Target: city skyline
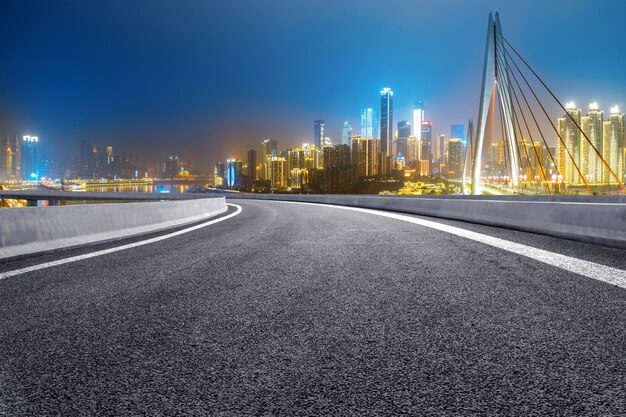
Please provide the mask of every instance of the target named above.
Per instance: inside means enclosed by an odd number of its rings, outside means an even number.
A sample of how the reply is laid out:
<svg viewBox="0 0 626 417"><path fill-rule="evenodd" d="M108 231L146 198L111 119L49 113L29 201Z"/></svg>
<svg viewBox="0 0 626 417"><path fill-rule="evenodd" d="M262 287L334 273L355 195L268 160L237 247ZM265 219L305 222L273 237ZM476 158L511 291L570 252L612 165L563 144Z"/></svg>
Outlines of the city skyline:
<svg viewBox="0 0 626 417"><path fill-rule="evenodd" d="M412 121L411 112L416 99L425 101L435 135L447 132L450 124L466 124L477 112L482 50L484 46L484 13L499 8L508 35L538 68L564 101L580 103L600 102L602 107L624 106L625 89L621 73L624 57L606 52L617 49L624 30L617 18L626 7L621 2L607 1L592 6L581 1L541 3L542 15L532 14L533 4L521 6L497 1L478 1L468 7L457 1L444 2L448 7L421 2L409 5L394 1L385 6L366 2L360 7L319 2L317 6L373 22L383 10L381 25L366 40L366 49L386 40L397 63L392 69L378 65L338 65L363 50L353 34L331 25L328 33L313 41L301 30L315 14L312 4L287 19L292 6L273 0L262 10L251 4L241 18L250 24L239 36L224 36L226 45L242 47L242 42L265 49L271 44L275 49L266 60L255 53L245 58L262 65L253 83L250 70L239 70L230 75L224 71L243 59L214 44L217 34L201 32L198 16L212 16L221 11L225 24L235 17L233 7L219 2L209 5L191 2L184 4L182 16L167 25L163 21L169 7L159 2L152 16L144 17L131 5L115 4L101 9L98 17L79 4L50 8L45 2L27 15L18 3L3 4L2 31L12 34L13 42L1 45L4 56L10 57L0 84L4 93L0 108L0 133L25 135L34 132L44 139L44 146L59 148L72 147L84 140L144 155L150 165L161 154L181 154L208 171L214 162L232 156L245 158L246 146L256 146L263 137L271 137L288 147L313 141L310 120L324 119L326 135L339 143L344 121L349 121L358 133L360 108L380 109L378 92L389 86L394 92L394 120ZM302 62L306 49L314 46L325 64L316 71L269 59L289 47L294 61ZM68 41L69 34L62 31L59 22L72 22L85 17L80 29L86 39ZM404 15L421 12L425 17L421 28L410 28ZM580 54L585 49L585 59L561 72L564 57ZM88 63L97 54L97 45L115 61ZM28 20L34 29L17 35L12 28ZM407 59L400 52L414 48L420 38L418 58ZM280 33L294 32L294 43L279 40ZM567 29L585 21L585 34ZM266 29L256 41L248 37L260 27ZM182 53L181 65L175 68L169 60ZM130 65L128 73L120 76L120 64ZM214 60L224 63L219 71L210 66ZM128 17L118 18L118 8L129 12ZM560 40L559 31L569 35L567 44ZM201 64L204 74L192 69L193 64ZM592 42L584 36L588 31L596 35ZM558 109L550 109L555 118L560 116ZM123 40L127 47L115 47ZM219 25L211 30L227 30ZM185 31L176 32L187 22ZM383 40L373 39L380 32ZM141 55L133 56L141 46Z"/></svg>

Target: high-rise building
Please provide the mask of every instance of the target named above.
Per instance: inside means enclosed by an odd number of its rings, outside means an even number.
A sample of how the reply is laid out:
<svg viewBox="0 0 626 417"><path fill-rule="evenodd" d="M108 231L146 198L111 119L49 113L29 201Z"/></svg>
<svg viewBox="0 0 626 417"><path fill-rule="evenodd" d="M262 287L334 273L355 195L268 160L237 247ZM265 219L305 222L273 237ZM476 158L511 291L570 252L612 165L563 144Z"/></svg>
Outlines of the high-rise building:
<svg viewBox="0 0 626 417"><path fill-rule="evenodd" d="M293 189L300 189L304 187L308 182L308 169L303 169L295 168L290 171L290 175L289 186Z"/></svg>
<svg viewBox="0 0 626 417"><path fill-rule="evenodd" d="M261 169L263 180L270 181L270 158L278 156L277 145L277 141L271 138L267 138L262 141L262 153L261 157L262 163L262 169Z"/></svg>
<svg viewBox="0 0 626 417"><path fill-rule="evenodd" d="M398 121L397 131L396 152L396 156L407 157L407 142L410 135L411 137L411 123L407 121Z"/></svg>
<svg viewBox="0 0 626 417"><path fill-rule="evenodd" d="M424 104L422 100L418 100L415 104L413 110L413 129L412 136L416 137L418 150L417 161L423 159L421 154L422 148L422 123L425 119L425 108Z"/></svg>
<svg viewBox="0 0 626 417"><path fill-rule="evenodd" d="M416 136L412 135L407 138L407 154L405 160L407 165L412 168L418 168L418 164L420 160L421 150L421 142Z"/></svg>
<svg viewBox="0 0 626 417"><path fill-rule="evenodd" d="M582 179L577 170L576 166L580 168L587 165L586 156L584 151L586 148L585 144L581 147L581 133L576 124L580 125L581 121L581 110L577 108L573 102L568 102L565 107L568 114L558 119L558 124L559 140L557 141L558 155L557 161L559 170L566 184L578 184L582 183ZM584 176L584 171L580 171Z"/></svg>
<svg viewBox="0 0 626 417"><path fill-rule="evenodd" d="M464 147L461 139L457 138L450 138L448 145L448 178L453 179L460 179L463 173L464 155Z"/></svg>
<svg viewBox="0 0 626 417"><path fill-rule="evenodd" d="M13 139L12 146L12 178L16 179L18 180L22 178L21 164L22 156L22 144L20 139L18 135L15 135Z"/></svg>
<svg viewBox="0 0 626 417"><path fill-rule="evenodd" d="M325 121L323 120L315 120L314 123L314 141L315 147L316 145L319 150L324 144L326 135L325 128Z"/></svg>
<svg viewBox="0 0 626 417"><path fill-rule="evenodd" d="M6 180L10 180L12 176L12 162L13 154L10 140L8 135L4 135L4 139L0 144L0 181Z"/></svg>
<svg viewBox="0 0 626 417"><path fill-rule="evenodd" d="M39 167L39 140L37 136L31 136L27 135L23 136L22 145L21 172L24 180L36 181L40 178Z"/></svg>
<svg viewBox="0 0 626 417"><path fill-rule="evenodd" d="M214 185L216 186L220 186L224 185L225 175L225 168L223 163L218 161L215 165L214 170Z"/></svg>
<svg viewBox="0 0 626 417"><path fill-rule="evenodd" d="M379 138L378 125L378 121L375 109L371 108L365 108L361 110L361 138Z"/></svg>
<svg viewBox="0 0 626 417"><path fill-rule="evenodd" d="M444 134L439 134L435 141L433 149L433 158L435 162L439 163L444 162L445 151L446 135Z"/></svg>
<svg viewBox="0 0 626 417"><path fill-rule="evenodd" d="M603 131L604 136L603 141L606 155L605 159L621 182L624 182L624 150L626 143L624 125L624 114L619 112L618 105L610 108L609 119L604 122ZM617 183L615 179L606 167L604 170L604 182L609 183Z"/></svg>
<svg viewBox="0 0 626 417"><path fill-rule="evenodd" d="M421 133L422 137L421 145L422 145L421 155L421 159L424 160L432 161L432 122L424 120L422 123Z"/></svg>
<svg viewBox="0 0 626 417"><path fill-rule="evenodd" d="M463 124L454 124L450 126L451 130L451 138L459 138L465 147L467 145L466 140L466 136L465 129Z"/></svg>
<svg viewBox="0 0 626 417"><path fill-rule="evenodd" d="M355 171L356 178L375 176L379 175L378 156L380 149L380 139L376 138L363 138L358 135L354 135L352 143L351 158Z"/></svg>
<svg viewBox="0 0 626 417"><path fill-rule="evenodd" d="M241 187L242 181L242 167L243 163L239 159L232 158L227 160L226 169L226 186L232 189Z"/></svg>
<svg viewBox="0 0 626 417"><path fill-rule="evenodd" d="M385 155L386 158L393 156L392 148L393 136L393 91L389 88L385 88L380 92L381 96L380 119L380 128L381 150Z"/></svg>
<svg viewBox="0 0 626 417"><path fill-rule="evenodd" d="M343 125L342 131L341 142L342 145L346 145L351 146L352 139L353 135L353 130L350 122L349 121L345 121Z"/></svg>
<svg viewBox="0 0 626 417"><path fill-rule="evenodd" d="M595 151L590 145L588 152L588 165L584 169L587 176L588 182L595 183L601 183L603 178L603 172L604 164L602 163L603 139L603 130L604 112L600 110L598 104L594 102L589 105L587 115L581 118L581 127L584 133L596 149Z"/></svg>
<svg viewBox="0 0 626 417"><path fill-rule="evenodd" d="M352 185L354 176L354 168L351 162L351 148L347 145L338 145L334 146L324 146L324 167L322 183L322 189L327 193L347 193Z"/></svg>
<svg viewBox="0 0 626 417"><path fill-rule="evenodd" d="M287 189L287 160L283 157L272 157L270 161L270 176L271 188L275 190Z"/></svg>

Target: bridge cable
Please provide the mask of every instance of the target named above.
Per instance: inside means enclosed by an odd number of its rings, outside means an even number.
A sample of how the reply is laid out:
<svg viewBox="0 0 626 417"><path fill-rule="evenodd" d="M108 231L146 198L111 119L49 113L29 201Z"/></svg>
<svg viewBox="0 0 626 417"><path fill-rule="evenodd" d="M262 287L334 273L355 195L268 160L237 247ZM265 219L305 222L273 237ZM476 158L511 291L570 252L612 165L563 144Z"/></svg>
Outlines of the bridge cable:
<svg viewBox="0 0 626 417"><path fill-rule="evenodd" d="M541 171L542 177L547 190L548 194L552 194L543 165L543 163L538 153L536 144L539 144L539 142L534 141L532 137L532 133L528 125L527 120L515 90L515 86L509 82L510 89L509 94L512 92L519 111L521 115L536 158L536 164ZM525 151L530 169L534 180L535 174L526 147L523 140L524 133L519 121L519 117L513 117L522 138L522 145ZM501 63L505 70L503 71L501 67L501 72L503 72L510 78L511 74L511 70L506 55L504 55L504 63ZM518 113L515 110L515 104L511 101L511 105L514 116ZM504 51L504 46L501 42L501 46Z"/></svg>
<svg viewBox="0 0 626 417"><path fill-rule="evenodd" d="M510 57L511 61L517 69L519 73L522 77L535 98L537 102L540 106L550 125L558 136L559 140L570 159L576 170L578 174L582 180L586 188L589 195L593 195L588 183L574 159L570 151L567 147L562 137L547 112L545 108L539 99L536 93L530 84L509 52L505 50L506 54Z"/></svg>
<svg viewBox="0 0 626 417"><path fill-rule="evenodd" d="M626 193L626 187L623 183L618 177L608 163L603 157L599 151L591 141L576 121L562 104L561 102L552 91L546 84L519 53L503 36L503 39L526 66L540 82L544 87L550 94L568 116L582 134L589 144L593 149L597 155L602 161L624 192ZM583 180L586 185L586 181L583 178Z"/></svg>
<svg viewBox="0 0 626 417"><path fill-rule="evenodd" d="M527 166L531 172L531 176L534 177L534 174L526 146L524 145L523 134L519 126L519 122L518 122L513 108L513 104L510 98L510 89L508 90L509 98L508 103L506 103L506 109L504 109L509 114L507 114L510 119L513 130L513 135L516 136L515 125L517 121L518 128L522 141L521 147L523 147L525 156L526 156ZM519 150L519 146L518 142L515 137L513 139L517 149L520 167L524 170L524 165L521 159L521 153ZM506 74L505 67L507 63L500 60L498 65L501 74ZM500 83L500 91L506 87L505 83ZM500 107L502 110L502 103L500 103ZM517 174L519 177L519 172Z"/></svg>

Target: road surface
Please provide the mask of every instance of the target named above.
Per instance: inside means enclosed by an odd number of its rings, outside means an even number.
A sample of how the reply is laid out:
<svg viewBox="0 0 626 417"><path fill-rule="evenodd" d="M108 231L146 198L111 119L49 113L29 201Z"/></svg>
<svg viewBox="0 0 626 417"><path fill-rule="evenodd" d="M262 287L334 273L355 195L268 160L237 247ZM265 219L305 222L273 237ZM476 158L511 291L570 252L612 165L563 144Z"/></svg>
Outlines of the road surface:
<svg viewBox="0 0 626 417"><path fill-rule="evenodd" d="M417 224L364 212L307 204L237 200L243 211L224 221L152 243L0 279L0 415L208 415L231 416L260 415L624 415L626 411L626 289L559 268L513 252ZM622 270L626 269L626 251L467 223L407 216L424 219ZM143 238L0 263L0 274L139 241Z"/></svg>

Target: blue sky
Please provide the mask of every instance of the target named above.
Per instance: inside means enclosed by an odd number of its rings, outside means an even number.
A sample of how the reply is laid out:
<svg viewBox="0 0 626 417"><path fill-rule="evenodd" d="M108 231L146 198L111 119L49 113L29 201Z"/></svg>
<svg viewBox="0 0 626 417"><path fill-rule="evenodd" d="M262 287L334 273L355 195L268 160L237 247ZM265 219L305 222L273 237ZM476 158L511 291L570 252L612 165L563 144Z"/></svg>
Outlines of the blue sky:
<svg viewBox="0 0 626 417"><path fill-rule="evenodd" d="M179 154L205 169L229 155L243 155L246 145L256 146L264 136L277 138L281 149L311 140L314 119L326 119L329 137L339 138L342 121L349 120L357 127L360 107L378 106L378 92L385 86L395 91L395 122L409 118L412 103L419 98L425 101L427 118L433 121L435 133L448 133L450 124L476 117L488 12L500 10L504 35L518 48L563 100L574 100L582 107L596 99L605 110L612 104L626 105L626 60L624 52L626 5L624 1L545 0L541 1L468 0L304 1L271 0L151 1L54 1L4 0L0 6L0 133L37 134L49 149L75 153L82 138L101 146L113 145L115 149L138 152L150 159L162 152Z"/></svg>

